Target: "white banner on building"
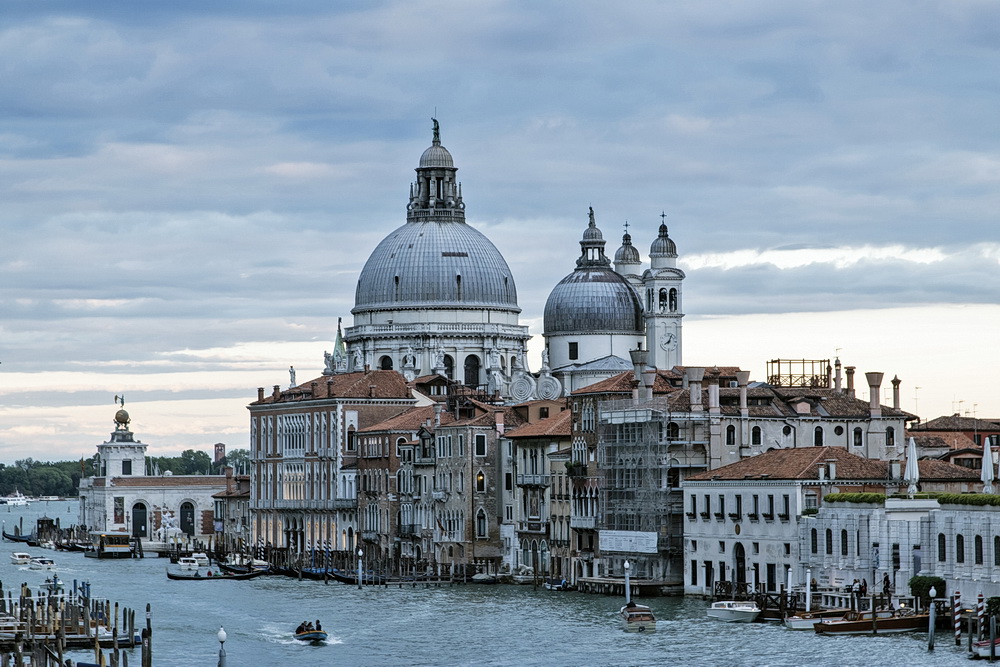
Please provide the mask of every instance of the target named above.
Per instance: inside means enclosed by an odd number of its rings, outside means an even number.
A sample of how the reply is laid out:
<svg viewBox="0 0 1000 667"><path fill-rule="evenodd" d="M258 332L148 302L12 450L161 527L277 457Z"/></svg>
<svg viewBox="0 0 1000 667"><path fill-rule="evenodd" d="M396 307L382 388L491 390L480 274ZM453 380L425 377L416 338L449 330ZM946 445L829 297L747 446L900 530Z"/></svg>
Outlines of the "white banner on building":
<svg viewBox="0 0 1000 667"><path fill-rule="evenodd" d="M607 530L599 530L599 544L602 552L651 553L657 553L657 533L651 532Z"/></svg>

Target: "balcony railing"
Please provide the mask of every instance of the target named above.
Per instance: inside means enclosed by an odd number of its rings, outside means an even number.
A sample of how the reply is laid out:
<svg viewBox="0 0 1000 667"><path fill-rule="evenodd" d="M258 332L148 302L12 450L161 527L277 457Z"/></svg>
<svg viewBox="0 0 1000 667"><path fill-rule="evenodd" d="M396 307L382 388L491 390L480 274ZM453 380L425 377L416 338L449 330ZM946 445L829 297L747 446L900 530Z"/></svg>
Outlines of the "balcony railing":
<svg viewBox="0 0 1000 667"><path fill-rule="evenodd" d="M379 542L379 532L372 530L363 530L362 533L362 540L366 542Z"/></svg>
<svg viewBox="0 0 1000 667"><path fill-rule="evenodd" d="M551 475L545 474L517 474L517 486L549 487L551 480Z"/></svg>
<svg viewBox="0 0 1000 667"><path fill-rule="evenodd" d="M519 521L517 531L524 533L529 533L542 534L547 533L549 522L541 520L530 520L528 521Z"/></svg>
<svg viewBox="0 0 1000 667"><path fill-rule="evenodd" d="M447 500L450 495L448 491L436 489L432 491L432 496L435 501L443 502Z"/></svg>
<svg viewBox="0 0 1000 667"><path fill-rule="evenodd" d="M421 524L399 524L399 537L408 537L419 536L421 532Z"/></svg>
<svg viewBox="0 0 1000 667"><path fill-rule="evenodd" d="M571 516L570 521L570 526L572 529L583 530L592 530L596 529L596 517L590 516Z"/></svg>

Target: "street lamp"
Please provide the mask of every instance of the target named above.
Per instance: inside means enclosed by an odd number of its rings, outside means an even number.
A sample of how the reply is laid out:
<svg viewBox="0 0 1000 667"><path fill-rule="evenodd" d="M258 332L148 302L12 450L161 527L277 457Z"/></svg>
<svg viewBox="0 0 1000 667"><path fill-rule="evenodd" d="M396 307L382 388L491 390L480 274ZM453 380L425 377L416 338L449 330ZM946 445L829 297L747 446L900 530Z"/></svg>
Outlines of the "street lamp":
<svg viewBox="0 0 1000 667"><path fill-rule="evenodd" d="M630 601L630 579L629 575L630 569L630 564L627 558L624 562L625 584L625 595L626 605L628 605Z"/></svg>
<svg viewBox="0 0 1000 667"><path fill-rule="evenodd" d="M929 591L930 601L928 639L928 650L931 651L934 649L934 639L936 624L936 608L935 599L937 596L937 591L933 584Z"/></svg>
<svg viewBox="0 0 1000 667"><path fill-rule="evenodd" d="M362 563L363 551L360 547L357 552L358 557L357 568L357 576L358 588L361 589L362 585Z"/></svg>
<svg viewBox="0 0 1000 667"><path fill-rule="evenodd" d="M224 648L224 644L228 636L221 625L217 635L220 646L218 663L218 667L226 667L226 653Z"/></svg>

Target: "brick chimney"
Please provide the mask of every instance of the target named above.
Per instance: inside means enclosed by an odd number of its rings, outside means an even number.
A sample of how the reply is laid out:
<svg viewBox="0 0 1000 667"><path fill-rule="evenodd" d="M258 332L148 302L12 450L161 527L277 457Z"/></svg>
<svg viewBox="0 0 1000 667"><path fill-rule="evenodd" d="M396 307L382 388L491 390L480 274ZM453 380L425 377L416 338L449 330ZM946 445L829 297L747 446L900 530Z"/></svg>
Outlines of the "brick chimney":
<svg viewBox="0 0 1000 667"><path fill-rule="evenodd" d="M262 387L258 387L257 392L257 398L258 402L263 401L264 399L264 388Z"/></svg>
<svg viewBox="0 0 1000 667"><path fill-rule="evenodd" d="M642 386L643 374L647 365L648 355L648 351L642 349L642 345L640 342L637 349L629 351L630 357L633 364L633 388L632 397L635 402L638 402L641 395L640 387Z"/></svg>
<svg viewBox="0 0 1000 667"><path fill-rule="evenodd" d="M750 371L737 371L736 375L739 388L740 412L742 418L749 418L748 401L748 384L750 376Z"/></svg>
<svg viewBox="0 0 1000 667"><path fill-rule="evenodd" d="M842 367L839 357L835 359L835 372L834 387L837 392L842 392L842 379L841 375Z"/></svg>
<svg viewBox="0 0 1000 667"><path fill-rule="evenodd" d="M273 385L272 397L276 400L280 398L280 385Z"/></svg>
<svg viewBox="0 0 1000 667"><path fill-rule="evenodd" d="M433 407L434 411L434 426L439 427L441 423L441 415L443 407L440 402L436 402Z"/></svg>
<svg viewBox="0 0 1000 667"><path fill-rule="evenodd" d="M702 382L704 378L704 368L695 367L691 367L686 370L686 374L688 380L690 395L690 407L692 412L703 412L702 395Z"/></svg>
<svg viewBox="0 0 1000 667"><path fill-rule="evenodd" d="M900 387L901 381L897 375L891 380L893 387L893 407L896 411L900 409Z"/></svg>
<svg viewBox="0 0 1000 667"><path fill-rule="evenodd" d="M852 398L856 397L855 396L854 378L856 367L852 366L846 366L845 370L847 381L847 395Z"/></svg>
<svg viewBox="0 0 1000 667"><path fill-rule="evenodd" d="M496 426L496 430L498 435L504 435L504 412L502 409L494 410L494 417Z"/></svg>

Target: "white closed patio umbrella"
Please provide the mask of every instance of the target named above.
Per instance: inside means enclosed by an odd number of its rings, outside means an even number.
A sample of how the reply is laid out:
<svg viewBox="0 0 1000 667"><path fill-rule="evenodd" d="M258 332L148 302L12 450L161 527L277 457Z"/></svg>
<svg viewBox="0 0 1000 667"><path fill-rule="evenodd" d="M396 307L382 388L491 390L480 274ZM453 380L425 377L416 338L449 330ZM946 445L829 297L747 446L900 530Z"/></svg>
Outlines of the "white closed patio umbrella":
<svg viewBox="0 0 1000 667"><path fill-rule="evenodd" d="M982 460L982 464L981 479L983 483L983 493L990 494L994 493L993 482L995 478L994 465L992 453L988 438L984 438Z"/></svg>
<svg viewBox="0 0 1000 667"><path fill-rule="evenodd" d="M908 483L907 492L911 497L918 492L919 472L915 439L911 436L907 450L907 457L904 478Z"/></svg>

